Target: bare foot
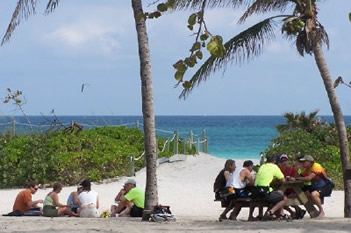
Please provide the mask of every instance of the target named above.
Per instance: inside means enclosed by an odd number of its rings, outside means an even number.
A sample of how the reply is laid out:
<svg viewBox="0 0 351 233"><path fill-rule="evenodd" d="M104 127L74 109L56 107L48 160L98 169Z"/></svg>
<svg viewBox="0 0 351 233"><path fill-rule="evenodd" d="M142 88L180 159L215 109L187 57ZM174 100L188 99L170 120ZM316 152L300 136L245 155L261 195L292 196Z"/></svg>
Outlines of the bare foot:
<svg viewBox="0 0 351 233"><path fill-rule="evenodd" d="M322 219L325 215L324 210L323 212L322 210L316 218L318 219Z"/></svg>

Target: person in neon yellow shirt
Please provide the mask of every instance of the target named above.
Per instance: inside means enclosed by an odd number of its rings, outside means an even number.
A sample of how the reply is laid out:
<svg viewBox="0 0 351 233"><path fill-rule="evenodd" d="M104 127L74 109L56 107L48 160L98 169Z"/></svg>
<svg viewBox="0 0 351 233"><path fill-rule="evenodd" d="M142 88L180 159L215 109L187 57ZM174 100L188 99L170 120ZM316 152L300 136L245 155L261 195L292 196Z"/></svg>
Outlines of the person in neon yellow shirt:
<svg viewBox="0 0 351 233"><path fill-rule="evenodd" d="M300 175L302 176L296 179L306 182L311 182L311 185L306 194L312 199L319 209L319 213L318 218L324 217L325 215L321 202L321 197L328 196L331 194L333 186L332 181L328 177L323 167L318 163L314 162L314 158L310 155L306 155L299 160L303 163L303 169Z"/></svg>
<svg viewBox="0 0 351 233"><path fill-rule="evenodd" d="M117 213L119 217L131 216L132 217L142 217L144 207L145 195L144 191L139 188L136 187L136 181L133 179L128 179L125 183L122 190L120 191L115 200L119 202L117 206L113 205L112 207L111 205L111 217L115 217Z"/></svg>
<svg viewBox="0 0 351 233"><path fill-rule="evenodd" d="M264 199L273 204L273 207L266 212L262 220L272 220L274 215L278 215L278 216L283 214L283 208L287 202L287 197L281 193L277 191L273 191L273 190L270 186L271 182L276 179L282 182L285 182L284 174L283 174L278 166L274 163L275 159L275 155L267 155L267 162L260 167L256 176L255 183L255 187L263 188L268 191L264 195Z"/></svg>

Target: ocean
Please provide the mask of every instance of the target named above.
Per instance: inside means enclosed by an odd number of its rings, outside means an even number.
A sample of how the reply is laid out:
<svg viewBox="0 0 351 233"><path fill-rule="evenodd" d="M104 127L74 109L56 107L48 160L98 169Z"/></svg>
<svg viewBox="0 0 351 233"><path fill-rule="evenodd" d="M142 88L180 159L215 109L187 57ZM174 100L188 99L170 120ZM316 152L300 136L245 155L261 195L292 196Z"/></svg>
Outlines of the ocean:
<svg viewBox="0 0 351 233"><path fill-rule="evenodd" d="M163 137L172 138L175 130L178 132L180 138L189 138L191 130L196 141L198 137L201 143L203 131L208 139L208 153L217 157L229 159L258 159L261 153L271 144L271 140L276 137L278 133L275 128L275 125L284 123L285 119L281 116L156 116L156 134ZM70 125L70 122L75 121L87 128L109 125L125 125L128 127L138 127L142 130L142 116L58 116L57 119L66 126ZM11 130L11 119L15 119L16 123L16 133L18 134L31 131L23 116L9 117L2 116L0 119L0 133ZM48 129L55 118L51 116L29 116L28 118L32 125L34 131L44 131ZM323 119L332 122L333 118L330 116L318 116ZM345 121L348 126L351 122L351 116L346 116Z"/></svg>

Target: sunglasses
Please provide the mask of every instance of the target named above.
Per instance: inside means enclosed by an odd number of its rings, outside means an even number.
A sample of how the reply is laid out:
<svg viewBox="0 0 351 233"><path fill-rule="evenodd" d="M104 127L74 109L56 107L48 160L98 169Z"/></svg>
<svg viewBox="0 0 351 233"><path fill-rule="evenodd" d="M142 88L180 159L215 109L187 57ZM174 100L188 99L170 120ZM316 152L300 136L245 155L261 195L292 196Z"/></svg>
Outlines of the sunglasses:
<svg viewBox="0 0 351 233"><path fill-rule="evenodd" d="M38 186L37 188L32 188L37 191L38 190Z"/></svg>

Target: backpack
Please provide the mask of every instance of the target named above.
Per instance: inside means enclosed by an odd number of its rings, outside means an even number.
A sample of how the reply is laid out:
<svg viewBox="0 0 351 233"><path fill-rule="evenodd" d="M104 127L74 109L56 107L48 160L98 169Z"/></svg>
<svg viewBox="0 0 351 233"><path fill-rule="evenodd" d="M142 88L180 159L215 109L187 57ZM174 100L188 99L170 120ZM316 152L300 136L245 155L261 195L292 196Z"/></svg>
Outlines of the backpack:
<svg viewBox="0 0 351 233"><path fill-rule="evenodd" d="M176 221L176 219L172 214L170 210L170 206L156 205L158 206L154 206L154 208L150 216L150 221L157 222L171 222Z"/></svg>

